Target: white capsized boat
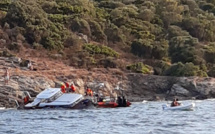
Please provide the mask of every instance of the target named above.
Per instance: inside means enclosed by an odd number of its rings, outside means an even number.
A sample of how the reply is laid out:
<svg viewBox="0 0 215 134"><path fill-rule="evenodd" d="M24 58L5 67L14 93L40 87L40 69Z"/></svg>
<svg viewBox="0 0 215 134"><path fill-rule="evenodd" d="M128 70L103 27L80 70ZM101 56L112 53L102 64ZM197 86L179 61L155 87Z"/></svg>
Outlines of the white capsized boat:
<svg viewBox="0 0 215 134"><path fill-rule="evenodd" d="M55 107L72 108L84 108L90 102L87 102L91 100L87 99L86 99L82 96L84 95L73 93L62 93L60 88L49 88L47 89L46 89L37 95L33 102L29 103L25 105L25 108L38 108L51 107L51 108Z"/></svg>
<svg viewBox="0 0 215 134"><path fill-rule="evenodd" d="M166 104L167 105L162 105L163 110L191 110L195 107L195 103L191 103L187 104L183 104L185 105L181 104L182 105L178 106L171 107Z"/></svg>

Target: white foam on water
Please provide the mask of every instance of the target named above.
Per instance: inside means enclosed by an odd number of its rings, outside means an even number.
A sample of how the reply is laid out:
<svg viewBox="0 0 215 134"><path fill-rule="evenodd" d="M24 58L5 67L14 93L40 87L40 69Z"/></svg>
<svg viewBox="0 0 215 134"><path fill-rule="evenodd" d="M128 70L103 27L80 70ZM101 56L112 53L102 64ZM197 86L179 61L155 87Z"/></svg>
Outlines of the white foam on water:
<svg viewBox="0 0 215 134"><path fill-rule="evenodd" d="M145 103L149 101L143 100L142 103Z"/></svg>

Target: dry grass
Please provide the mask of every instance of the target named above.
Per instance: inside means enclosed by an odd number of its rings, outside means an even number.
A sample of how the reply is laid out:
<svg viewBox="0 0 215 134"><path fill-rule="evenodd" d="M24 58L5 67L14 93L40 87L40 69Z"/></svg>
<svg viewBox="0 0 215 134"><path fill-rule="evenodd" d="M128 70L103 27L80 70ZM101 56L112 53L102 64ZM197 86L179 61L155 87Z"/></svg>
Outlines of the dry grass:
<svg viewBox="0 0 215 134"><path fill-rule="evenodd" d="M17 67L15 68L10 68L10 72L12 76L13 75L20 76L18 75L34 77L40 76L41 77L45 77L52 80L59 80L59 78L66 79L70 79L74 80L79 78L89 82L96 81L107 81L112 83L116 83L120 80L123 75L124 77L124 72L118 69L114 69L106 68L108 69L102 68L92 68L89 70L85 69L81 69L70 66L69 67L67 63L66 65L62 59L57 59L49 58L46 50L42 49L44 50L39 51L28 48L26 48L19 52L16 56L26 60L31 60L34 67L38 71L31 71L26 68ZM3 76L4 71L5 70L1 70L0 72ZM0 68L4 68L5 66L0 64Z"/></svg>

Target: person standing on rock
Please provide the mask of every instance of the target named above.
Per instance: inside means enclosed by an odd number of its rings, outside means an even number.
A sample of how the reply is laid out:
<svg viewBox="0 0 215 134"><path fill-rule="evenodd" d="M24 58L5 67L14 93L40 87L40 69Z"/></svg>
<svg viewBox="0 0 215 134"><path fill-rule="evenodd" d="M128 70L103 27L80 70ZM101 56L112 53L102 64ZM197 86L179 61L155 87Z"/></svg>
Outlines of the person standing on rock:
<svg viewBox="0 0 215 134"><path fill-rule="evenodd" d="M8 84L10 77L9 69L7 67L4 75L5 81L5 85L9 85Z"/></svg>
<svg viewBox="0 0 215 134"><path fill-rule="evenodd" d="M64 94L66 91L66 87L64 83L61 83L61 90Z"/></svg>
<svg viewBox="0 0 215 134"><path fill-rule="evenodd" d="M86 93L86 96L93 96L93 92L92 91L88 86L85 93Z"/></svg>
<svg viewBox="0 0 215 134"><path fill-rule="evenodd" d="M69 90L69 83L67 81L65 82L64 83L66 87L66 91L68 94Z"/></svg>
<svg viewBox="0 0 215 134"><path fill-rule="evenodd" d="M29 70L33 70L33 66L30 60L27 65L27 67Z"/></svg>
<svg viewBox="0 0 215 134"><path fill-rule="evenodd" d="M71 91L71 92L75 92L75 88L73 82L71 85L71 89L70 87Z"/></svg>

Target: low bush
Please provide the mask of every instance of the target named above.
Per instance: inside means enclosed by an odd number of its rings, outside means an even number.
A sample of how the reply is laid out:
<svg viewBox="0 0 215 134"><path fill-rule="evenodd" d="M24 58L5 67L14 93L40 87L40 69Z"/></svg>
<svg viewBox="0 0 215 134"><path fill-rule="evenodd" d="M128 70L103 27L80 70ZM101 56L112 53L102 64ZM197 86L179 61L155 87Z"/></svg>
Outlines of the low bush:
<svg viewBox="0 0 215 134"><path fill-rule="evenodd" d="M91 54L102 54L102 55L114 57L118 57L119 55L116 51L106 46L102 45L86 44L88 45L84 45L83 48L83 49L87 51Z"/></svg>
<svg viewBox="0 0 215 134"><path fill-rule="evenodd" d="M190 76L194 76L207 77L207 75L205 71L201 70L200 70L199 66L197 66L192 63L188 63L184 64L180 62L178 63L173 64L171 67L169 67L164 73L164 75L171 76L183 76L187 77Z"/></svg>
<svg viewBox="0 0 215 134"><path fill-rule="evenodd" d="M139 63L135 63L127 66L126 69L130 70L134 72L146 74L150 74L152 70L152 68L151 67L140 62Z"/></svg>

